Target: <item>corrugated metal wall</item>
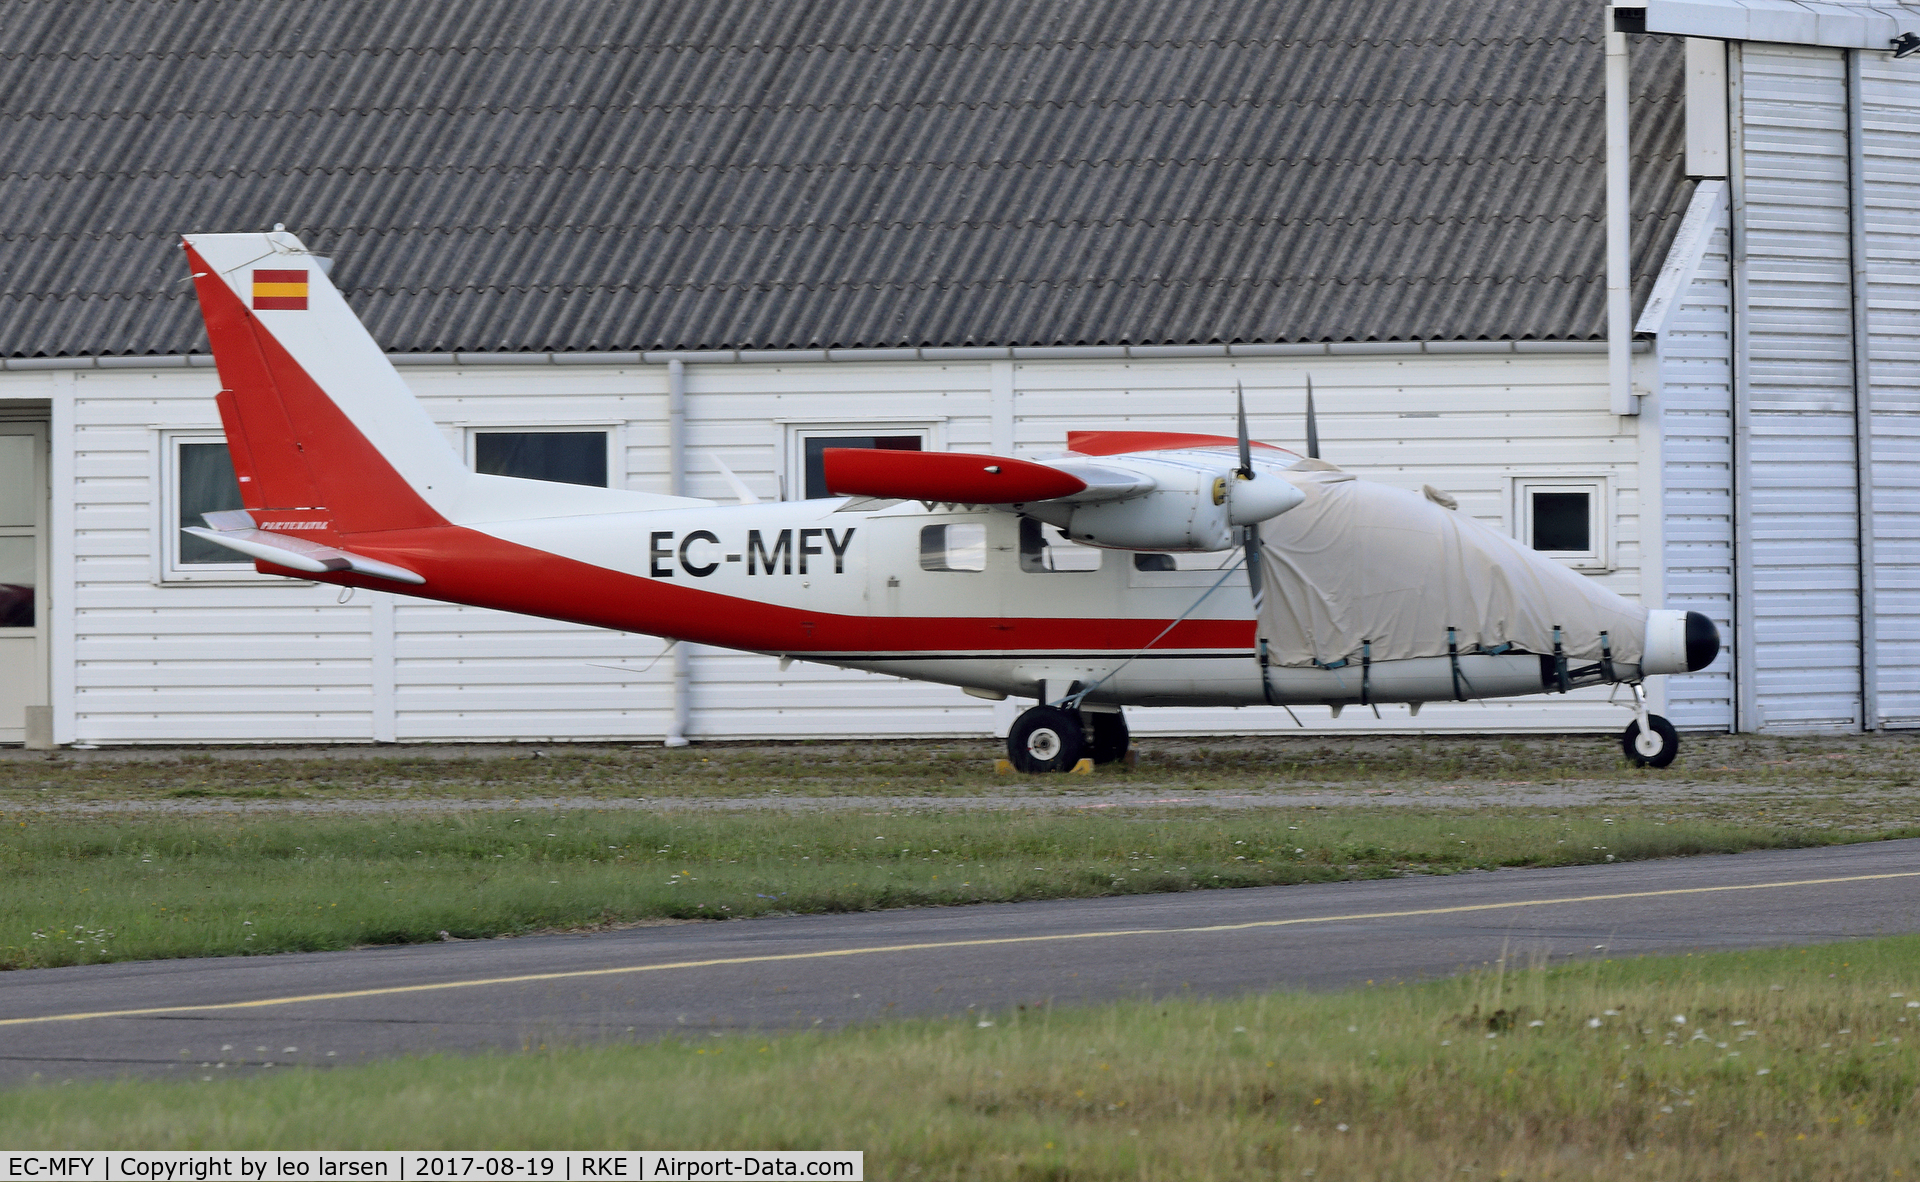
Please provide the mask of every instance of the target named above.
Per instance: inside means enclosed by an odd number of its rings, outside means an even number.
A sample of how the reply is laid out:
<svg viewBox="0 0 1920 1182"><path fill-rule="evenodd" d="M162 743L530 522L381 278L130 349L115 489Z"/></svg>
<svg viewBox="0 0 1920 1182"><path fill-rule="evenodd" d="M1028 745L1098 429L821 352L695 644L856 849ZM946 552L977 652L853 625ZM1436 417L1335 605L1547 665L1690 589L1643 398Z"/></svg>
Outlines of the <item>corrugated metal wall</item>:
<svg viewBox="0 0 1920 1182"><path fill-rule="evenodd" d="M55 539L74 578L63 614L72 689L55 693L67 740L87 742L657 738L668 728L672 664L659 640L361 591L342 604L335 588L268 580L180 585L160 579L162 449L167 431L218 429L210 370L123 370L0 375L0 389L29 384L55 402L55 447L71 457L70 536ZM1234 382L1245 382L1255 437L1298 445L1304 376L1313 374L1327 456L1365 475L1415 489L1425 482L1455 492L1464 511L1506 523L1515 478L1593 476L1609 491L1615 570L1597 577L1629 597L1638 592L1641 551L1637 428L1608 414L1602 354L1552 352L1323 356L1309 359L688 365L691 493L731 501L716 454L762 497L775 496L787 466L785 436L797 423L908 420L932 425L936 443L955 449L1059 448L1069 427L1128 424L1180 430L1226 431ZM987 734L1011 713L950 689L799 664L780 672L772 659L701 648L693 654L692 733L695 738ZM456 442L472 427L578 425L613 430L629 487L665 488L665 366L409 366L401 371ZM1626 715L1593 693L1485 704L1432 704L1417 719L1421 730L1618 729ZM1246 709L1132 711L1137 732L1237 733L1294 729L1282 711ZM1405 709L1389 708L1380 722L1361 711L1301 711L1304 721L1333 730L1410 729Z"/></svg>
<svg viewBox="0 0 1920 1182"><path fill-rule="evenodd" d="M1845 62L1841 50L1750 44L1742 47L1735 137L1745 185L1736 180L1736 204L1744 197L1743 381L1748 449L1744 457L1748 496L1742 523L1752 586L1749 610L1739 652L1754 709L1742 723L1791 730L1852 730L1861 727L1860 588L1853 385L1852 263Z"/></svg>
<svg viewBox="0 0 1920 1182"><path fill-rule="evenodd" d="M1732 638L1735 583L1733 536L1733 459L1732 294L1728 212L1724 185L1698 195L1706 223L1704 248L1658 341L1663 476L1665 584L1665 606L1701 611L1716 620L1724 640ZM1734 726L1731 646L1725 646L1713 665L1702 673L1668 679L1666 717L1681 728L1730 729Z"/></svg>
<svg viewBox="0 0 1920 1182"><path fill-rule="evenodd" d="M1871 351L1872 495L1875 611L1871 636L1877 667L1877 702L1881 726L1920 728L1920 80L1913 61L1894 62L1879 54L1863 54L1860 66L1868 324Z"/></svg>
<svg viewBox="0 0 1920 1182"><path fill-rule="evenodd" d="M1738 327L1738 414L1747 438L1737 471L1737 548L1744 551L1741 655L1742 726L1775 730L1845 730L1920 726L1920 270L1920 84L1910 66L1877 52L1744 43L1736 50L1736 210L1736 285L1745 305Z"/></svg>

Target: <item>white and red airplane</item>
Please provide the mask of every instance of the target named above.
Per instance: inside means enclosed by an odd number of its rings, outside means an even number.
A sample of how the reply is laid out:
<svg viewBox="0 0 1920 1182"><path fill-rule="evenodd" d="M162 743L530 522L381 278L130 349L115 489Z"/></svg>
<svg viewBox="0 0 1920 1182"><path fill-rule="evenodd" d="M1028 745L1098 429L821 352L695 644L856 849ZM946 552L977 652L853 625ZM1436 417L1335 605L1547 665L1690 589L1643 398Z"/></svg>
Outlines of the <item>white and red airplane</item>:
<svg viewBox="0 0 1920 1182"><path fill-rule="evenodd" d="M824 458L831 498L739 504L473 473L454 452L310 253L293 234L278 232L187 236L184 245L223 387L217 399L244 506L188 531L249 557L266 573L376 589L960 686L977 697L1034 697L1008 736L1012 763L1034 773L1123 759L1129 743L1123 705L1376 705L1534 694L1610 682L1632 687L1635 715L1622 744L1633 761L1663 767L1678 749L1673 727L1646 709L1642 678L1704 668L1719 650L1715 626L1700 613L1644 609L1461 512L1445 497L1361 481L1325 462L1248 441L1242 409L1238 438L1127 431L1073 432L1065 454L1036 460L953 453L831 449ZM1217 574L1196 577L1173 556L1198 554Z"/></svg>

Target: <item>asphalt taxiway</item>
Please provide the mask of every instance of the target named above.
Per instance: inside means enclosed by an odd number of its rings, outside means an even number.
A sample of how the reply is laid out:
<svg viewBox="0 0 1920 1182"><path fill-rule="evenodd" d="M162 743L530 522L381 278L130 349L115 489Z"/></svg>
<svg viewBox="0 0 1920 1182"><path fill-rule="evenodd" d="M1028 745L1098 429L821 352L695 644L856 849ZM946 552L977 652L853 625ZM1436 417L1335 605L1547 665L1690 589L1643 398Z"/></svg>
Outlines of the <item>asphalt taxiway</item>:
<svg viewBox="0 0 1920 1182"><path fill-rule="evenodd" d="M340 953L125 963L0 973L0 1087L125 1074L185 1078L294 1065L338 1065L398 1055L644 1040L747 1028L774 1030L1145 996L1217 995L1441 976L1490 962L1799 944L1920 931L1920 839L1817 849L1363 882L650 926L608 932L367 949Z"/></svg>

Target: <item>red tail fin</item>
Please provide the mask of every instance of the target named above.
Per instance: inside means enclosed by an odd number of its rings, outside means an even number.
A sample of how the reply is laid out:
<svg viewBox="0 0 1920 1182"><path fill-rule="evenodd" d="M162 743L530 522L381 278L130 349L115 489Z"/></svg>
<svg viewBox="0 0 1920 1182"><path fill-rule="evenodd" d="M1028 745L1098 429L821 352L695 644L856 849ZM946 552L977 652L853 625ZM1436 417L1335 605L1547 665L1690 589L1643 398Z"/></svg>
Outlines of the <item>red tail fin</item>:
<svg viewBox="0 0 1920 1182"><path fill-rule="evenodd" d="M197 251L188 245L187 253L209 339L224 388L217 400L245 505L250 510L298 510L310 517L323 510L331 532L349 533L434 526L445 522L386 460Z"/></svg>

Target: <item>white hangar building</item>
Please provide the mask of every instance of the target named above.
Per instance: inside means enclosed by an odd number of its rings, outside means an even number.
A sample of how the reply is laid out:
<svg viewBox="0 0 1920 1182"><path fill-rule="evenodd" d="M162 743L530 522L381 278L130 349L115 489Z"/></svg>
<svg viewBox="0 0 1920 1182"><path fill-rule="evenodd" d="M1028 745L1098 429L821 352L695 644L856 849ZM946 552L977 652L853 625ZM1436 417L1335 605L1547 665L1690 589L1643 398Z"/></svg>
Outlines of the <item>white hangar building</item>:
<svg viewBox="0 0 1920 1182"><path fill-rule="evenodd" d="M1920 62L1920 3L1664 0L1614 9L1544 0L1121 2L1117 0L724 0L528 7L503 0L246 0L199 6L130 0L105 22L68 0L10 8L0 118L0 741L65 744L984 735L1015 712L947 689L703 648L668 656L654 639L261 576L178 533L234 496L213 396L218 388L174 236L287 224L314 248L455 445L483 469L716 498L806 496L810 456L827 440L1019 454L1059 449L1070 427L1226 431L1236 383L1245 386L1256 437L1299 448L1311 379L1325 456L1373 480L1450 490L1462 505L1632 598L1709 613L1731 643L1707 672L1665 680L1663 711L1681 728L1847 732L1920 725ZM1618 730L1626 711L1581 694L1302 718L1325 730ZM1292 730L1279 710L1135 710L1136 733Z"/></svg>

